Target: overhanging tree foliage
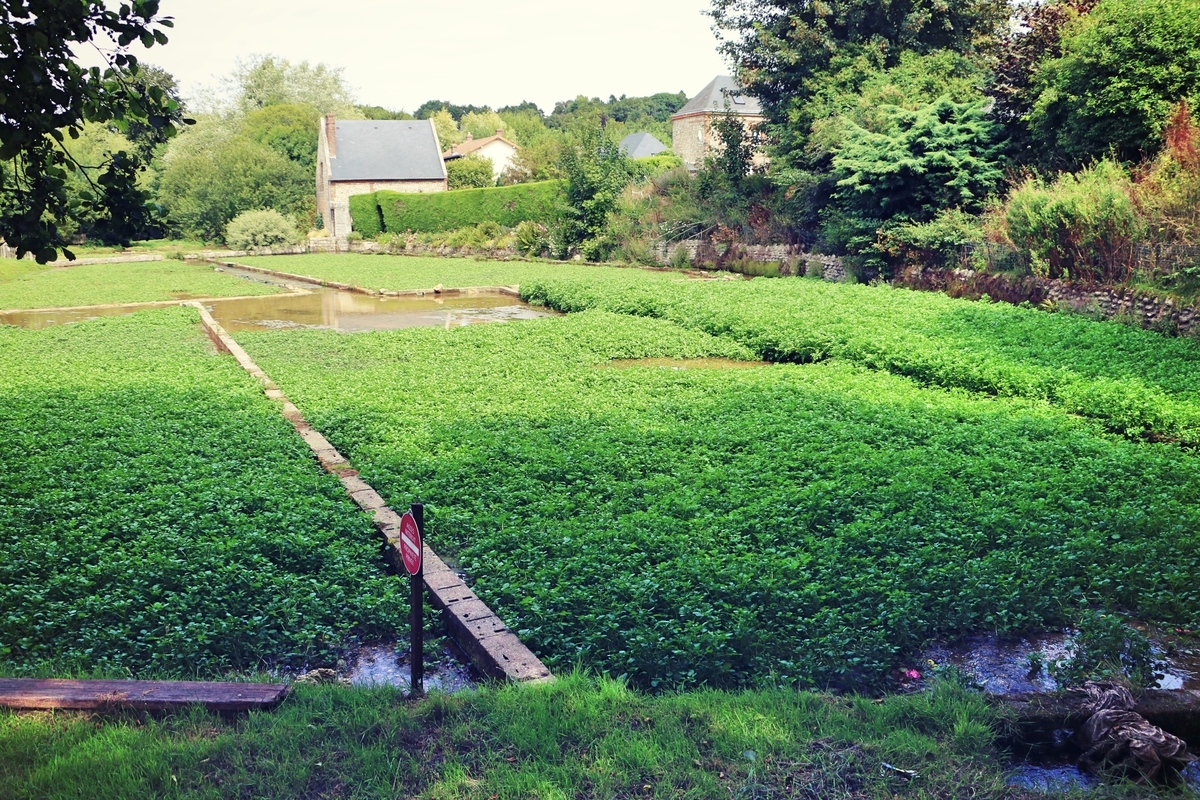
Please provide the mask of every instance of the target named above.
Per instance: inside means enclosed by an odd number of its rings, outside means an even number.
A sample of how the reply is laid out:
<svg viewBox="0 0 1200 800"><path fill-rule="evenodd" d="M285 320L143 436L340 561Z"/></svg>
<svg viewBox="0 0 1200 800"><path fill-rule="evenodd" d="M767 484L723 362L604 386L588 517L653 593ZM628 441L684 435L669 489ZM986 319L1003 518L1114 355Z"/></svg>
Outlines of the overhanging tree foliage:
<svg viewBox="0 0 1200 800"><path fill-rule="evenodd" d="M107 220L106 230L117 242L129 238L130 224L143 219L146 200L135 184L141 165L135 153L119 152L105 165L78 165L62 145L66 137L77 138L85 122L107 123L125 131L137 121L161 136L170 136L181 121L179 102L154 81L140 81L138 59L127 51L135 41L147 47L168 42L162 28L173 26L170 17L159 16L159 0L130 0L117 4L96 0L4 0L0 7L0 153L0 236L22 256L31 251L41 263L56 259L58 249L71 258L62 224L81 212ZM95 42L107 66L87 68L76 62L71 45ZM68 191L69 173L82 171L92 190L77 198ZM94 180L87 167L100 174Z"/></svg>
<svg viewBox="0 0 1200 800"><path fill-rule="evenodd" d="M957 103L944 98L914 110L894 106L882 109L887 124L882 132L872 132L851 123L832 161L836 186L831 206L826 210L824 235L829 244L852 254L873 250L881 231L898 224L931 221L941 210L955 208L974 213L981 211L986 198L1002 179L993 126L983 115L983 102Z"/></svg>
<svg viewBox="0 0 1200 800"><path fill-rule="evenodd" d="M1162 130L1174 106L1183 99L1193 107L1200 106L1200 13L1194 0L1102 0L1090 13L1067 26L1061 39L1061 55L1041 62L1034 79L1036 98L1028 116L1033 134L1040 146L1057 156L1060 163L1074 166L1105 155L1111 150L1122 160L1131 161L1151 155L1163 145Z"/></svg>
<svg viewBox="0 0 1200 800"><path fill-rule="evenodd" d="M884 67L894 66L904 52L926 53L941 50L972 52L991 45L1000 26L1009 18L1006 0L891 0L713 0L712 15L726 57L738 66L738 76L746 89L760 100L771 123L804 129L809 121L803 107L817 86L813 81L829 72L837 57L865 49L879 52Z"/></svg>

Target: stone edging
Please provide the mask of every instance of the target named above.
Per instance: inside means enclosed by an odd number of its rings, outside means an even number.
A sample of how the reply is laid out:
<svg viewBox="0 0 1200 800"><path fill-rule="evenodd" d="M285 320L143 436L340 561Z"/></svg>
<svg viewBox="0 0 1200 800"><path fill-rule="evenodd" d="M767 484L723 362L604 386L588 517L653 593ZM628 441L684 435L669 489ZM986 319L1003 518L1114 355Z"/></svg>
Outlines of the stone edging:
<svg viewBox="0 0 1200 800"><path fill-rule="evenodd" d="M220 266L242 270L359 294L387 297L420 297L430 294L457 295L471 295L489 292L494 292L519 297L519 285L450 288L438 287L426 289L402 290L375 290L350 284L341 283L318 278L241 264L233 261L214 261Z"/></svg>
<svg viewBox="0 0 1200 800"><path fill-rule="evenodd" d="M66 312L129 308L134 309L143 309L161 308L227 301L254 300L269 298L291 297L311 295L311 291L297 287L291 291L268 295L243 295L224 297L212 297L183 300L150 301L119 303L98 304L79 306L62 306L24 309L0 309L0 316L12 314Z"/></svg>
<svg viewBox="0 0 1200 800"><path fill-rule="evenodd" d="M450 634L470 657L477 668L488 677L519 682L543 682L555 680L553 674L435 553L426 544L423 548L424 581L433 603L441 612ZM337 476L350 496L361 509L371 514L375 528L387 542L387 559L395 568L403 569L399 546L400 515L388 507L380 495L358 475L347 460L317 431L310 426L296 407L199 302L187 302L199 311L204 330L217 348L232 355L242 368L262 384L267 397L282 403L282 412L305 441L323 467Z"/></svg>

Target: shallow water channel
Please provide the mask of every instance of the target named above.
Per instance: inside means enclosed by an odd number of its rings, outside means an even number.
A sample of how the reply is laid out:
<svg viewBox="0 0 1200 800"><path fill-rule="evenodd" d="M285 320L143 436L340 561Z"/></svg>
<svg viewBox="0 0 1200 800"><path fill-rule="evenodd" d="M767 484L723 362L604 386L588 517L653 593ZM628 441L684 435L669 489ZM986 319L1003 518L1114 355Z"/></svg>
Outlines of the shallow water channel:
<svg viewBox="0 0 1200 800"><path fill-rule="evenodd" d="M459 327L473 324L558 316L558 312L530 305L513 296L496 291L432 292L423 296L386 297L362 294L295 282L250 272L224 268L232 276L285 289L284 294L224 299L200 299L227 331L291 328L319 328L350 332L393 330L416 327ZM120 305L10 312L0 312L0 323L37 329L107 316L128 315L147 308L148 304ZM179 296L180 301L193 298Z"/></svg>

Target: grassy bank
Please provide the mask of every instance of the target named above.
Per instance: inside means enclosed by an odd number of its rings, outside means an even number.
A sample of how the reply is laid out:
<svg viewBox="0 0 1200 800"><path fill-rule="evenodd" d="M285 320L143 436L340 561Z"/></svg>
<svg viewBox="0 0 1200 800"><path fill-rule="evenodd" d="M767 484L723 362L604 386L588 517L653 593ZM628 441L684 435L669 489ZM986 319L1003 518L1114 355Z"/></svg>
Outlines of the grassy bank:
<svg viewBox="0 0 1200 800"><path fill-rule="evenodd" d="M149 302L180 299L275 294L279 288L240 279L215 271L210 265L172 260L163 261L84 265L68 267L44 267L31 262L0 262L0 309L63 307L133 302Z"/></svg>
<svg viewBox="0 0 1200 800"><path fill-rule="evenodd" d="M927 694L873 701L776 690L732 694L710 691L650 697L629 691L616 682L569 677L553 686L500 688L406 704L395 691L301 687L278 711L229 722L200 712L159 719L62 714L0 715L0 798L185 796L194 797L494 798L500 800L591 798L894 798L1018 798L1023 795L1003 786L1004 759L993 746L999 722L978 696L946 683ZM881 768L884 762L920 773L913 781Z"/></svg>

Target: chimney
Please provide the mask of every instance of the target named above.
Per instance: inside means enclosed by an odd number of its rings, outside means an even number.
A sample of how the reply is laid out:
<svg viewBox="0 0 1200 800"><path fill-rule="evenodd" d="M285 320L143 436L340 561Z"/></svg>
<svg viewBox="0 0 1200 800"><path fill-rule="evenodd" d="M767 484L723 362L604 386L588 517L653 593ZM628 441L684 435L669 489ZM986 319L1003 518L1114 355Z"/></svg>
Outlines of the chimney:
<svg viewBox="0 0 1200 800"><path fill-rule="evenodd" d="M498 137L502 137L503 135L503 130L502 128L500 129L496 129L495 135Z"/></svg>
<svg viewBox="0 0 1200 800"><path fill-rule="evenodd" d="M336 127L336 117L332 113L324 116L323 120L324 124L329 157L333 158L337 156Z"/></svg>
<svg viewBox="0 0 1200 800"><path fill-rule="evenodd" d="M468 133L466 137L466 141L473 141L473 134L469 133Z"/></svg>

